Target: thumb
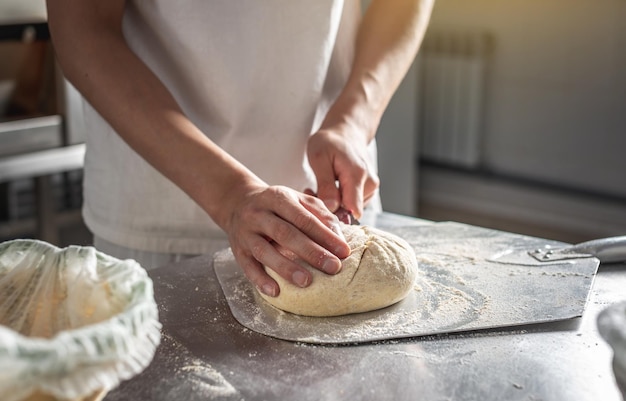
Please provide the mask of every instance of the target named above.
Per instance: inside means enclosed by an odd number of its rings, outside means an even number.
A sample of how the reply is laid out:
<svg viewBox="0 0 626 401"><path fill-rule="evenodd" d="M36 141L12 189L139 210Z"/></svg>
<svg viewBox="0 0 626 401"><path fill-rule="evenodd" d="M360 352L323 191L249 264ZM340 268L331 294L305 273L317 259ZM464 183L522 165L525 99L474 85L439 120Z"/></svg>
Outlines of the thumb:
<svg viewBox="0 0 626 401"><path fill-rule="evenodd" d="M333 176L333 179L317 179L318 189L317 196L323 201L326 206L331 212L335 212L339 208L341 204L341 195Z"/></svg>
<svg viewBox="0 0 626 401"><path fill-rule="evenodd" d="M314 170L317 182L317 197L323 201L326 206L331 212L335 212L341 205L341 195L337 186L335 174L329 164L328 167L319 167Z"/></svg>

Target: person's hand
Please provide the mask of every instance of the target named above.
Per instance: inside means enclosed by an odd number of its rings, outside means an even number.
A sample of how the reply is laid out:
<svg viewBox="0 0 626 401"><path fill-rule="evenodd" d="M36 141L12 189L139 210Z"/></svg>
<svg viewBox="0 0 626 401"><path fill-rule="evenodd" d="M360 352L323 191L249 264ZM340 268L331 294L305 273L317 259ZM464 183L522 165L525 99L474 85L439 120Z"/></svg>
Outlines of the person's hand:
<svg viewBox="0 0 626 401"><path fill-rule="evenodd" d="M317 195L333 213L341 206L351 212L357 219L362 216L364 205L375 193L379 185L379 179L368 160L367 142L363 134L350 127L336 126L322 129L310 137L307 150L309 162L317 179Z"/></svg>
<svg viewBox="0 0 626 401"><path fill-rule="evenodd" d="M318 198L281 186L271 186L255 185L255 188L249 188L226 206L229 217L224 225L235 258L249 280L263 293L270 296L277 296L280 290L277 283L265 272L264 266L271 268L287 280L300 287L307 287L312 281L311 273L293 261L294 257L304 260L312 266L328 274L336 274L341 268L341 260L350 254L350 249L341 232L339 221Z"/></svg>

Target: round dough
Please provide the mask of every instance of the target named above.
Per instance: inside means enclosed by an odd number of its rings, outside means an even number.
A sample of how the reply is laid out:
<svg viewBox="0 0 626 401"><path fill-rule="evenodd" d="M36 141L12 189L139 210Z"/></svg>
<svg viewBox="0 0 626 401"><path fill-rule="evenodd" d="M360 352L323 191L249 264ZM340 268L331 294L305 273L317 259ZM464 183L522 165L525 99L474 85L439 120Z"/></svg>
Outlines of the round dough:
<svg viewBox="0 0 626 401"><path fill-rule="evenodd" d="M414 251L406 241L399 237L384 231L367 226L346 225L342 223L342 230L351 250L350 256L343 260L341 271L335 275L327 275L297 258L297 262L311 272L313 279L311 285L305 288L298 287L286 281L271 269L265 268L268 273L280 286L280 294L276 297L270 297L260 293L262 297L272 305L282 310L300 315L313 316L336 316L370 311L386 307L404 299L413 288L417 275L417 263Z"/></svg>

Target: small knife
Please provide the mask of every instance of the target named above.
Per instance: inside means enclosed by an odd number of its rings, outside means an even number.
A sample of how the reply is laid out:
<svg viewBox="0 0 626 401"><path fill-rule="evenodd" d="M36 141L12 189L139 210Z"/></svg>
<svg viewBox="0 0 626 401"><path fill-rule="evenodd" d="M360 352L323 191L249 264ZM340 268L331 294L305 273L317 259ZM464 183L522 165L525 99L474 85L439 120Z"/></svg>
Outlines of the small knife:
<svg viewBox="0 0 626 401"><path fill-rule="evenodd" d="M360 225L360 222L353 216L352 212L342 207L340 207L334 214L338 217L340 221L346 224L351 225Z"/></svg>

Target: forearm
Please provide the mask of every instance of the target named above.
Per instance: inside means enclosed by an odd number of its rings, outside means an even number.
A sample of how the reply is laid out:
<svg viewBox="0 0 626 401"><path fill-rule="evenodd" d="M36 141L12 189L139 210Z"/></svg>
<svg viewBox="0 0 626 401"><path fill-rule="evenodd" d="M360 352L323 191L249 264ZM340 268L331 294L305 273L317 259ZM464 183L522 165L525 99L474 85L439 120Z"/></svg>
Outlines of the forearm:
<svg viewBox="0 0 626 401"><path fill-rule="evenodd" d="M77 18L72 20L73 25L58 23L53 6L50 11L51 30L58 58L66 75L92 105L136 152L189 195L223 227L226 223L219 205L228 204L224 201L235 188L250 185L263 185L261 181L243 166L211 141L186 117L169 91L155 75L128 47L121 32L120 10L116 10L111 22L99 15L98 22L89 18Z"/></svg>
<svg viewBox="0 0 626 401"><path fill-rule="evenodd" d="M434 0L373 0L366 11L358 33L353 67L348 80L342 92L327 114L323 127L339 124L356 125L366 136L367 143L372 140L382 116L394 93L403 79L416 55L426 30L430 17Z"/></svg>
<svg viewBox="0 0 626 401"><path fill-rule="evenodd" d="M282 249L311 265L330 274L336 273L341 267L340 259L348 256L351 250L341 234L337 218L316 198L285 187L268 185L209 139L186 117L171 94L158 78L128 47L121 30L125 0L48 0L48 18L54 45L64 72L92 105L133 149L198 203L227 233L233 254L248 278L267 295L276 296L279 291L277 284L265 271L265 265L298 286L305 287L311 283L310 272L278 251Z"/></svg>

